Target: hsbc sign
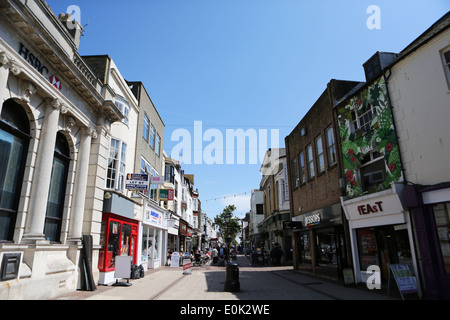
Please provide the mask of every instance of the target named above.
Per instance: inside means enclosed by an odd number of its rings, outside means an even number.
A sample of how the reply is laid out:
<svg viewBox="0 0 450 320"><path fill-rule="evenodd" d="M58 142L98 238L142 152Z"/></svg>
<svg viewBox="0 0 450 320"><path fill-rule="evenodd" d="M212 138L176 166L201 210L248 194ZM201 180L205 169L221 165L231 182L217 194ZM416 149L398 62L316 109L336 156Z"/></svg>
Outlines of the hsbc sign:
<svg viewBox="0 0 450 320"><path fill-rule="evenodd" d="M50 83L57 89L60 91L62 88L61 81L54 75L52 75L48 76L50 72L48 68L42 63L36 55L35 55L29 50L21 43L18 51L21 56L34 68L41 74L49 79Z"/></svg>
<svg viewBox="0 0 450 320"><path fill-rule="evenodd" d="M60 91L62 88L61 82L55 75L51 75L49 79L51 84L57 89Z"/></svg>

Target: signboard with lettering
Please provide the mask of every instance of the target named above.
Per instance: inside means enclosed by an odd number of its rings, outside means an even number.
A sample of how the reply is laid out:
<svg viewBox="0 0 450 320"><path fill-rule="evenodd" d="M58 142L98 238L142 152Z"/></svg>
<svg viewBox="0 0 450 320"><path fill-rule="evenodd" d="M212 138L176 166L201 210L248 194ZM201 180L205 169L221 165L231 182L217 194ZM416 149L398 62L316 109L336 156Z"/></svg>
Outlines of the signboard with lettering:
<svg viewBox="0 0 450 320"><path fill-rule="evenodd" d="M162 201L173 201L174 199L174 189L159 189L159 199Z"/></svg>
<svg viewBox="0 0 450 320"><path fill-rule="evenodd" d="M148 190L149 181L148 176L147 174L127 174L126 181L126 189L131 190Z"/></svg>
<svg viewBox="0 0 450 320"><path fill-rule="evenodd" d="M414 278L408 265L404 264L391 264L390 267L391 270L403 299L403 294L417 293L418 291L416 283Z"/></svg>

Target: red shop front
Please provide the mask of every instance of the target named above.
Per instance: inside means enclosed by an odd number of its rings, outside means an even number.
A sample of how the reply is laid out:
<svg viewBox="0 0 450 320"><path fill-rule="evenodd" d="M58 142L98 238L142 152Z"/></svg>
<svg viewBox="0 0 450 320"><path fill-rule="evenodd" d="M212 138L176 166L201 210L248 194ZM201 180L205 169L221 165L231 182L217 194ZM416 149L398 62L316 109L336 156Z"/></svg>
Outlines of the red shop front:
<svg viewBox="0 0 450 320"><path fill-rule="evenodd" d="M115 281L114 273L115 267L115 256L128 256L132 257L132 264L136 264L137 258L138 232L138 221L111 213L103 213L102 219L99 258L98 268L100 272L100 284L106 284Z"/></svg>

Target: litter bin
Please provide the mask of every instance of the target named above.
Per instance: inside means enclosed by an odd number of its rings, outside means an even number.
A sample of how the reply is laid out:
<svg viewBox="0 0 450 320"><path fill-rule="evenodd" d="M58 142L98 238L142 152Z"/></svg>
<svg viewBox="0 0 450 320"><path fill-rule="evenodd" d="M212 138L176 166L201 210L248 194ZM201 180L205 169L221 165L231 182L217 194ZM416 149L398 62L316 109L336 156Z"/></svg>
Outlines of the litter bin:
<svg viewBox="0 0 450 320"><path fill-rule="evenodd" d="M226 278L224 291L229 292L239 292L240 290L239 275L239 271L238 264L232 262L227 264L226 271Z"/></svg>

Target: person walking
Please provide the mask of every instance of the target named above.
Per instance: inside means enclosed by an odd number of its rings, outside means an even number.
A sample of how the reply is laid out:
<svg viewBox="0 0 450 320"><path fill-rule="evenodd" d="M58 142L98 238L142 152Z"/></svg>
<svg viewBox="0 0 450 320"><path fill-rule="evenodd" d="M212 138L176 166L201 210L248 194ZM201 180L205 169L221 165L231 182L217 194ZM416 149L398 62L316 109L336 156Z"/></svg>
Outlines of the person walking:
<svg viewBox="0 0 450 320"><path fill-rule="evenodd" d="M214 246L213 249L211 251L211 256L213 260L211 261L213 261L213 265L217 265L217 259L219 254L216 248Z"/></svg>

